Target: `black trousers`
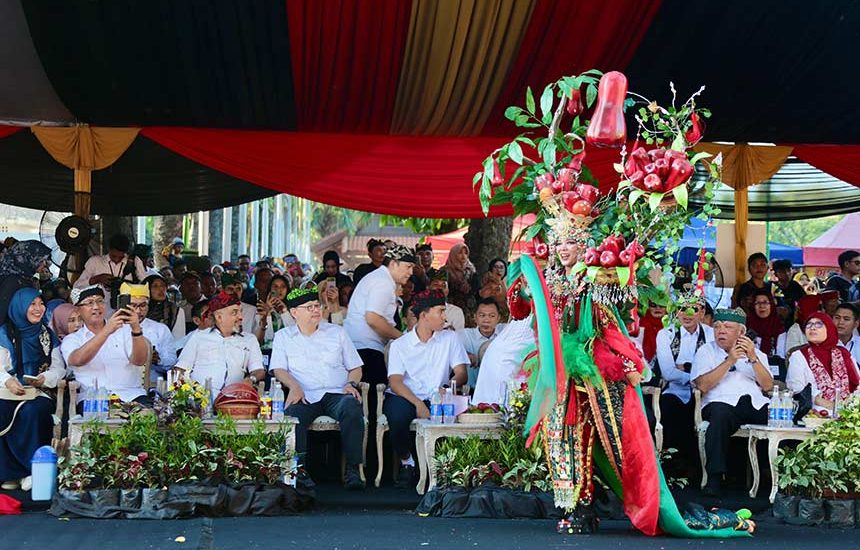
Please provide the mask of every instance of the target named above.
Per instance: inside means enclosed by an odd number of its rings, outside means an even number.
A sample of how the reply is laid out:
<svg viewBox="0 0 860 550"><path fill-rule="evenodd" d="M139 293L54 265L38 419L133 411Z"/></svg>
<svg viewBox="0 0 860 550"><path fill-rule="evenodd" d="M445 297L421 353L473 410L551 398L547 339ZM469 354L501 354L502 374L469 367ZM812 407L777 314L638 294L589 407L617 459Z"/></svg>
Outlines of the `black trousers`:
<svg viewBox="0 0 860 550"><path fill-rule="evenodd" d="M678 396L663 393L660 398L661 420L664 430L664 448L673 448L678 450L676 457L681 461L687 464L694 463L697 459L697 441L694 426L694 401L692 397L686 405Z"/></svg>
<svg viewBox="0 0 860 550"><path fill-rule="evenodd" d="M704 407L702 411L703 420L707 420L709 424L706 435L706 446L707 460L706 469L710 479L716 479L727 471L727 460L729 441L732 435L744 424L767 424L768 418L768 405L764 406L760 409L755 409L752 405L750 395L743 395L735 407L722 402L713 402Z"/></svg>
<svg viewBox="0 0 860 550"><path fill-rule="evenodd" d="M354 465L363 464L363 413L361 403L351 395L327 393L317 403L297 403L290 406L285 411L285 415L295 417L300 421L296 428L296 450L302 460L307 451L308 427L318 416L330 416L339 422L342 447L347 464Z"/></svg>
<svg viewBox="0 0 860 550"><path fill-rule="evenodd" d="M409 427L411 423L416 417L416 407L406 399L398 395L390 394L385 394L383 405L383 411L388 420L393 450L401 457L407 455L411 452L412 444ZM425 405L429 407L429 401L424 401Z"/></svg>

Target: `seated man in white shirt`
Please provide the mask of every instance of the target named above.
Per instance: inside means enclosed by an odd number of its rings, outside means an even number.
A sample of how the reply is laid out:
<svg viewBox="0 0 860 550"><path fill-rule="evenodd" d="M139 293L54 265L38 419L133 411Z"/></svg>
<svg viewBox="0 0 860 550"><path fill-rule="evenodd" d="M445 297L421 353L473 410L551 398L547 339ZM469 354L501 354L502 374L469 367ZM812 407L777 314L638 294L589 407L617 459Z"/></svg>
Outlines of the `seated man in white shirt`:
<svg viewBox="0 0 860 550"><path fill-rule="evenodd" d="M308 428L317 417L325 415L339 421L342 449L346 460L345 485L347 489L363 489L365 485L361 478L359 468L363 461L363 449L364 423L359 384L362 374L362 361L344 329L339 326L320 321L322 317L318 289L314 287L307 289L295 289L288 294L285 305L297 324L285 327L275 333L269 370L289 391L285 399L286 415L298 418L299 423L296 427L296 450L302 462L307 451Z"/></svg>
<svg viewBox="0 0 860 550"><path fill-rule="evenodd" d="M838 306L833 316L833 320L837 330L839 345L848 349L856 363L860 366L860 337L857 333L858 326L860 326L860 308L849 302L845 302Z"/></svg>
<svg viewBox="0 0 860 550"><path fill-rule="evenodd" d="M241 302L241 298L243 291L242 283L237 279L236 275L229 273L223 273L221 281L223 292L234 295L240 300L240 306L242 315L241 327L244 334L255 335L259 322L258 312L255 306Z"/></svg>
<svg viewBox="0 0 860 550"><path fill-rule="evenodd" d="M470 362L468 370L468 383L474 387L478 378L479 360L479 351L483 344L492 340L507 326L500 322L501 314L499 304L492 298L484 298L478 304L475 318L477 326L458 330L457 333L468 355ZM446 316L451 306L446 304Z"/></svg>
<svg viewBox="0 0 860 550"><path fill-rule="evenodd" d="M166 325L147 318L149 299L149 290L147 285L132 285L125 283L120 290L120 295L130 294L130 307L138 316L143 334L153 348L150 372L150 380L155 381L160 377L166 377L167 372L177 363L177 353L173 336L171 332Z"/></svg>
<svg viewBox="0 0 860 550"><path fill-rule="evenodd" d="M465 383L467 379L466 366L469 361L464 348L455 333L444 329L446 321L445 308L445 297L440 293L428 290L414 295L412 308L418 319L414 329L392 342L389 352L388 365L390 392L385 396L383 410L388 420L393 450L402 460L396 486L404 488L414 485L415 462L411 454L410 423L416 418L426 419L430 417L429 406L431 396L444 385Z"/></svg>
<svg viewBox="0 0 860 550"><path fill-rule="evenodd" d="M478 372L474 393L471 401L474 406L482 403L492 403L505 404L510 381L517 375L523 362L526 348L535 343L535 332L533 326L533 317L530 315L524 319L513 321L503 326L497 337L490 340L481 362L481 367Z"/></svg>
<svg viewBox="0 0 860 550"><path fill-rule="evenodd" d="M72 369L81 387L78 393L78 405L82 404L86 391L95 386L96 381L110 393L117 394L123 402L134 401L146 405L152 404L143 387L143 367L148 357L150 344L144 337L137 315L131 309L121 309L105 322L105 295L99 284L81 289L73 289L71 299L82 319L83 326L62 340L61 351L67 366Z"/></svg>
<svg viewBox="0 0 860 550"><path fill-rule="evenodd" d="M446 303L446 314L447 320L445 328L450 328L456 331L460 331L465 329L465 316L462 308L453 304ZM432 274L428 290L438 292L444 295L447 302L447 298L449 293L448 280L448 273L445 271L437 271Z"/></svg>
<svg viewBox="0 0 860 550"><path fill-rule="evenodd" d="M178 359L176 367L185 371L194 380L204 386L207 379L211 379L211 386L216 395L224 386L248 380L253 385L265 375L259 343L253 335L241 332L242 314L239 299L235 294L228 294L222 291L209 301L209 313L213 318L215 324L212 328L200 331L187 342Z"/></svg>
<svg viewBox="0 0 860 550"><path fill-rule="evenodd" d="M731 437L743 424L767 424L769 399L762 392L770 392L773 387L773 377L769 369L766 355L755 348L755 344L746 335L746 315L741 308L716 310L714 318L714 341L704 345L697 351L690 375L693 385L702 391L702 415L709 423L706 435L706 445L708 482L705 491L712 496L718 495L722 476L727 470L728 443Z"/></svg>
<svg viewBox="0 0 860 550"><path fill-rule="evenodd" d="M693 296L681 300L678 305L677 322L657 332L656 340L656 357L661 376L668 384L661 394L660 405L665 437L664 447L679 449L678 458L691 460L698 455L694 430L694 406L690 381L690 374L696 353L704 345L714 341L714 330L701 322L704 312L704 298Z"/></svg>

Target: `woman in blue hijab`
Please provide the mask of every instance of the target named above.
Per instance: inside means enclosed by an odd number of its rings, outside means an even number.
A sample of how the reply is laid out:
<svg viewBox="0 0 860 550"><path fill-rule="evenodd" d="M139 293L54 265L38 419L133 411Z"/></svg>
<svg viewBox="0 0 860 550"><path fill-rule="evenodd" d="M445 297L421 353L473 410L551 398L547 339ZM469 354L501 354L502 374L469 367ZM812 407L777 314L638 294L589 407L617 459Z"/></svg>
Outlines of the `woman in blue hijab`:
<svg viewBox="0 0 860 550"><path fill-rule="evenodd" d="M22 490L28 490L30 483L30 461L36 449L51 442L53 427L52 413L56 410L54 400L40 390L55 387L65 373L64 363L60 353L58 340L45 321L45 306L38 290L34 288L22 288L15 292L10 302L7 321L0 328L0 383L12 397L25 394L26 385L38 389L36 399L26 400L0 399L0 479L3 489L10 490L18 487L19 479Z"/></svg>

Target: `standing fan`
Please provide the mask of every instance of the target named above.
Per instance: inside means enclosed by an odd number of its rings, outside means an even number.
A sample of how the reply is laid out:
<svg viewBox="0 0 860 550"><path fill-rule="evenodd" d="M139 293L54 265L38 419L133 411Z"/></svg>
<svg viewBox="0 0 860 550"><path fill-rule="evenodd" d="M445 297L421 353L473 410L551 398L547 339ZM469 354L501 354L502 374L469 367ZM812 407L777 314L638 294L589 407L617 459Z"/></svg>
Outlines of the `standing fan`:
<svg viewBox="0 0 860 550"><path fill-rule="evenodd" d="M46 211L42 216L39 227L40 241L51 249L51 260L53 264L62 270L64 269L73 272L80 272L80 269L76 270L72 266L68 266L68 256L75 254L86 254L88 246L94 235L94 230L88 221L83 217L60 212Z"/></svg>

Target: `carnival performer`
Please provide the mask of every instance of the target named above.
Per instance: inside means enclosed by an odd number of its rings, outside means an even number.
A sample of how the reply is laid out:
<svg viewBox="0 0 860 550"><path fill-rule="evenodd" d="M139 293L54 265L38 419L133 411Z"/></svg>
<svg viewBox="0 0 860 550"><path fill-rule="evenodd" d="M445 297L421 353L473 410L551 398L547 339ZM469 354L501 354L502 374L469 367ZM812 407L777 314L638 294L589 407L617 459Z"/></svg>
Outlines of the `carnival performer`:
<svg viewBox="0 0 860 550"><path fill-rule="evenodd" d="M648 367L628 332L638 332L637 306L640 286L654 291L648 275L661 257L658 251L646 252L642 244L656 239L660 247L677 238L692 214L686 208L686 188L672 194L673 187L685 186L693 171L685 150L695 142L684 133L697 116L692 98L680 109L669 111L649 102L639 113L642 128L657 129L649 114L658 113L671 123L660 141L673 144L673 149L635 147L628 157L622 153L618 190L602 196L583 171L582 160L588 145L620 146L626 141L622 110L627 87L625 76L615 72L602 75L592 122L580 123L575 117L571 133L558 137L562 115L583 110L569 107L570 98L581 101L571 82L594 86L596 78L587 73L571 80L568 76L554 84L559 100L547 139L529 139L541 153L541 161L510 158L522 166L506 185L501 174L501 155L511 153L512 143L500 148L484 163L496 172L486 169L475 177L484 192L480 195L485 206L490 202L487 187L504 186L517 212L535 212L538 226L523 233L544 238L534 244L535 257L525 254L512 264L508 274L510 310L516 319L531 311L536 321L535 348L528 352L523 367L530 375L531 402L525 425L526 445L542 444L552 480L556 505L568 512L557 528L562 533L591 533L599 524L593 509L594 475L599 475L624 502L624 509L634 526L645 534L716 538L747 535L755 524L731 511L706 511L700 506L679 513L662 473L646 419L639 385ZM524 127L540 126L523 113ZM550 145L554 154L544 154ZM546 260L544 270L537 260ZM666 259L664 269L673 267Z"/></svg>

